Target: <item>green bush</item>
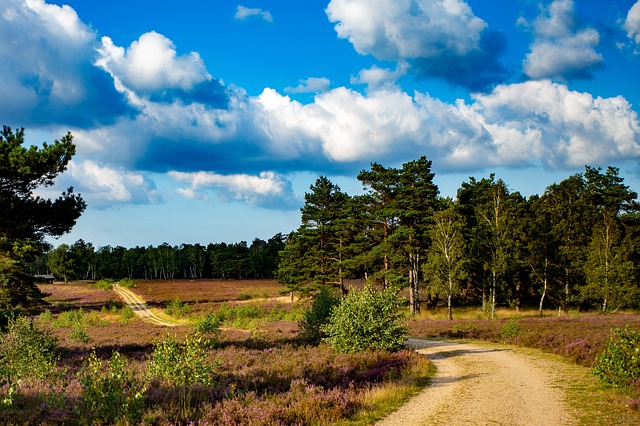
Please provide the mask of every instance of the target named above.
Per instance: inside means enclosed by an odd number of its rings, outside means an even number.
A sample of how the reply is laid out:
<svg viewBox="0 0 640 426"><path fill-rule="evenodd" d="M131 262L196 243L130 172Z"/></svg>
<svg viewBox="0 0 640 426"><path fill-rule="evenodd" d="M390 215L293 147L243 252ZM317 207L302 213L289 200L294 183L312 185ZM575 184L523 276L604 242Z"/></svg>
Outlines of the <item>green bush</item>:
<svg viewBox="0 0 640 426"><path fill-rule="evenodd" d="M174 300L169 302L165 310L166 314L173 316L177 318L183 318L189 314L190 310L189 305L185 302L181 302L177 296Z"/></svg>
<svg viewBox="0 0 640 426"><path fill-rule="evenodd" d="M209 314L204 317L198 320L194 325L194 329L197 333L202 334L216 335L220 332L219 328L222 322L219 317L213 314Z"/></svg>
<svg viewBox="0 0 640 426"><path fill-rule="evenodd" d="M388 288L382 291L376 291L367 285L362 291L352 290L332 311L328 323L319 329L327 335L323 340L339 351L345 353L357 353L372 349L395 351L402 349L406 339L407 329L400 317L399 310L404 302L403 298L398 297L396 288Z"/></svg>
<svg viewBox="0 0 640 426"><path fill-rule="evenodd" d="M123 278L119 281L119 285L125 288L130 289L134 288L135 286L135 280L130 278Z"/></svg>
<svg viewBox="0 0 640 426"><path fill-rule="evenodd" d="M132 308L128 306L125 306L121 308L120 313L120 319L123 324L128 324L129 321L135 317L135 314Z"/></svg>
<svg viewBox="0 0 640 426"><path fill-rule="evenodd" d="M113 283L116 281L112 279L106 279L106 278L98 281L95 285L96 288L104 290L112 290L113 288Z"/></svg>
<svg viewBox="0 0 640 426"><path fill-rule="evenodd" d="M616 328L611 331L615 334L610 337L605 348L601 354L597 359L592 372L607 386L624 388L634 386L640 386L640 333L627 325L624 329Z"/></svg>
<svg viewBox="0 0 640 426"><path fill-rule="evenodd" d="M32 320L24 317L9 320L6 334L0 337L0 388L6 385L7 394L2 396L2 403L9 406L13 401L13 397L22 382L39 379L44 380L53 376L57 371L58 354L57 356L58 340L47 330L43 331L38 329Z"/></svg>
<svg viewBox="0 0 640 426"><path fill-rule="evenodd" d="M74 324L72 330L68 333L69 340L84 343L88 343L90 340L86 328L83 324L78 323Z"/></svg>
<svg viewBox="0 0 640 426"><path fill-rule="evenodd" d="M140 424L144 408L144 394L146 387L136 375L134 371L127 368L127 363L118 352L114 351L110 360L104 366L102 361L97 358L95 352L91 353L84 367L78 374L79 379L83 387L82 396L81 416L92 424L112 424L124 422L128 424Z"/></svg>
<svg viewBox="0 0 640 426"><path fill-rule="evenodd" d="M151 358L148 364L148 373L151 378L156 379L168 387L176 389L178 393L180 415L183 419L187 417L198 400L194 388L198 386L211 386L214 381L214 371L218 363L208 360L208 341L197 333L187 337L183 343L177 342L175 336L168 335L163 341L156 344Z"/></svg>
<svg viewBox="0 0 640 426"><path fill-rule="evenodd" d="M305 340L316 344L319 343L324 335L321 331L321 327L327 323L333 308L340 304L341 298L337 292L323 285L315 296L311 307L304 312L303 318L298 324L300 337Z"/></svg>
<svg viewBox="0 0 640 426"><path fill-rule="evenodd" d="M502 325L501 330L501 336L502 340L506 340L515 338L520 334L521 330L519 323L517 318L512 318Z"/></svg>

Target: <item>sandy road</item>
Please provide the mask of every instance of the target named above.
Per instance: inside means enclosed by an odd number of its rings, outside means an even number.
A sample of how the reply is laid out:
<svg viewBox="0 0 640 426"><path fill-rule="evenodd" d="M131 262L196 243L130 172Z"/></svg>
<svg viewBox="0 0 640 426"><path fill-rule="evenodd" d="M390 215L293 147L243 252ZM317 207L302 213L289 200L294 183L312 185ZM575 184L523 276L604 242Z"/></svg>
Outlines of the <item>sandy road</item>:
<svg viewBox="0 0 640 426"><path fill-rule="evenodd" d="M138 316L145 321L158 325L169 327L173 327L177 325L161 318L151 311L146 304L145 301L136 294L130 290L120 286L118 283L113 283L113 289L118 295L134 312Z"/></svg>
<svg viewBox="0 0 640 426"><path fill-rule="evenodd" d="M422 392L378 424L386 426L395 425L568 425L574 424L574 419L564 401L564 393L553 384L562 378L557 376L559 368L553 361L518 353L507 347L495 347L447 342L410 339L408 345L429 358L436 366L437 372L431 384Z"/></svg>

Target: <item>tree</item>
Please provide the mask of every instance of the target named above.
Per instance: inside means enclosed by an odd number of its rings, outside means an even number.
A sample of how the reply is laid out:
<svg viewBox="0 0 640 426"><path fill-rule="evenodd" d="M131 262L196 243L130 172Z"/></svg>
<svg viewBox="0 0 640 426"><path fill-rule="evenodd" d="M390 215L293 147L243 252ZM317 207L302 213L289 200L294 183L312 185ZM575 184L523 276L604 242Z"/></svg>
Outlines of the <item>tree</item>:
<svg viewBox="0 0 640 426"><path fill-rule="evenodd" d="M431 238L431 249L428 256L428 260L424 267L428 280L437 288L444 289L447 298L448 318L452 321L452 298L459 292L459 282L466 277L465 264L465 244L462 232L464 225L462 217L455 209L452 201L448 200L448 207L434 214L434 225L430 232Z"/></svg>
<svg viewBox="0 0 640 426"><path fill-rule="evenodd" d="M324 176L319 176L314 185L310 186L311 192L305 194L305 203L301 209L301 225L294 235L289 238L286 246L280 257L278 279L293 291L306 289L319 288L328 285L339 287L344 295L346 291L344 284L345 271L344 266L344 254L348 241L349 231L345 225L349 214L349 196L341 191L339 187Z"/></svg>
<svg viewBox="0 0 640 426"><path fill-rule="evenodd" d="M397 287L388 287L382 291L376 291L367 285L360 291L356 290L350 291L340 304L332 309L328 323L320 327L320 331L327 335L323 340L340 352L347 353L356 353L368 350L382 350L397 351L404 347L407 330L399 311L403 303L403 299L397 296Z"/></svg>
<svg viewBox="0 0 640 426"><path fill-rule="evenodd" d="M623 178L619 176L617 168L608 167L605 173L601 173L601 168L593 168L586 165L584 176L586 196L590 204L596 209L598 218L593 231L593 237L589 245L589 253L584 268L587 284L583 289L583 298L600 299L602 312L606 312L609 301L615 303L619 306L623 306L626 300L633 299L638 288L633 281L633 263L627 259L628 251L623 243L625 241L622 227L621 214L638 212L640 208L636 202L637 194L629 189L623 182Z"/></svg>
<svg viewBox="0 0 640 426"><path fill-rule="evenodd" d="M49 248L44 239L47 236L60 236L70 231L86 206L80 195L75 195L71 187L57 198L53 200L34 195L34 190L53 186L57 176L66 170L68 163L75 153L72 134L68 133L59 141L55 141L51 146L44 142L41 148L33 146L24 148L24 129L17 130L15 134L11 128L4 126L0 135L0 216L0 310L22 305L32 304L42 300L44 295L35 285L32 277L27 273L26 264Z"/></svg>
<svg viewBox="0 0 640 426"><path fill-rule="evenodd" d="M48 253L49 266L53 275L64 280L66 282L75 277L74 273L75 265L74 259L70 251L70 247L66 244L62 244Z"/></svg>

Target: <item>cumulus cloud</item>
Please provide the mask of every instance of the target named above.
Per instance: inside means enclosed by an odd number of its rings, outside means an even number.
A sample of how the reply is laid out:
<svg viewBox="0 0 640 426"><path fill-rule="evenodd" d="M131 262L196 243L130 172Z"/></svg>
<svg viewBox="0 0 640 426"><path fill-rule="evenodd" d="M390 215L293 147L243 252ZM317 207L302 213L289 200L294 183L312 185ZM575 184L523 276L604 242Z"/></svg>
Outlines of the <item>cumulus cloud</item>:
<svg viewBox="0 0 640 426"><path fill-rule="evenodd" d="M245 174L223 175L210 172L204 172L188 173L172 171L168 173L174 180L187 183L189 187L178 189L179 193L186 198L207 198L208 190L213 190L224 200L230 200L246 202L261 207L287 210L299 204L293 193L291 182L273 172L261 172L258 176Z"/></svg>
<svg viewBox="0 0 640 426"><path fill-rule="evenodd" d="M330 80L324 77L320 78L315 77L311 77L304 80L300 81L299 85L295 87L287 87L284 89L285 93L290 93L294 94L299 93L314 93L323 92L329 89L330 85Z"/></svg>
<svg viewBox="0 0 640 426"><path fill-rule="evenodd" d="M499 33L489 30L486 22L474 15L470 6L463 0L408 0L404 1L386 0L332 0L325 10L330 21L336 23L335 28L339 37L348 39L360 54L370 54L381 60L407 60L413 63L413 71L422 77L437 77L476 90L483 90L504 77L505 70L497 61L506 48L506 39Z"/></svg>
<svg viewBox="0 0 640 426"><path fill-rule="evenodd" d="M178 100L190 102L194 101L222 105L226 103L223 86L212 78L199 54L193 52L183 55L178 55L173 42L163 35L153 31L144 34L126 49L115 45L109 37L102 37L102 42L98 50L99 56L95 64L107 72L113 77L121 91L138 96L161 102Z"/></svg>
<svg viewBox="0 0 640 426"><path fill-rule="evenodd" d="M273 23L273 17L269 11L264 11L258 8L249 8L241 5L237 5L236 11L234 15L235 19L240 20L244 20L252 17L256 17L265 21L266 22Z"/></svg>
<svg viewBox="0 0 640 426"><path fill-rule="evenodd" d="M371 90L379 90L385 88L395 87L396 81L406 73L409 67L406 61L400 61L395 70L384 68L380 68L375 65L368 69L364 69L359 72L357 76L352 76L350 80L351 84L365 84Z"/></svg>
<svg viewBox="0 0 640 426"><path fill-rule="evenodd" d="M594 70L602 66L603 57L595 50L599 43L599 34L593 27L575 31L573 0L554 0L533 23L533 27L535 39L524 61L523 66L525 72L531 79L551 79L563 81L574 78L590 78Z"/></svg>
<svg viewBox="0 0 640 426"><path fill-rule="evenodd" d="M6 122L28 126L62 124L83 127L112 121L114 115L125 114L129 111L124 98L114 87L109 76L92 65L90 59L94 56L95 33L81 21L74 10L70 7L47 4L42 0L6 0L0 4L0 40L5 40L0 45L0 114Z"/></svg>
<svg viewBox="0 0 640 426"><path fill-rule="evenodd" d="M141 173L117 169L91 160L75 161L69 163L67 172L59 177L58 186L73 186L76 193L81 193L86 202L93 208L107 208L122 204L139 204L160 203L162 199L153 181Z"/></svg>
<svg viewBox="0 0 640 426"><path fill-rule="evenodd" d="M640 0L632 6L627 15L626 19L623 24L623 29L627 31L627 35L630 39L634 40L637 45L640 45Z"/></svg>

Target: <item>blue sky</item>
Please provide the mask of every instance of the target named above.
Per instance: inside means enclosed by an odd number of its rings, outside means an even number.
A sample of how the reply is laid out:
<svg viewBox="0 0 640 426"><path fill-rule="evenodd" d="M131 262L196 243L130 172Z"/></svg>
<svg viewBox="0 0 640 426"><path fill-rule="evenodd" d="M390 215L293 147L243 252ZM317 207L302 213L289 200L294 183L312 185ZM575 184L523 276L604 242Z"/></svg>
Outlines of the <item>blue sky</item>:
<svg viewBox="0 0 640 426"><path fill-rule="evenodd" d="M511 189L529 195L584 169L584 165L619 167L627 185L640 191L640 1L424 0L186 1L86 1L3 0L0 4L0 124L26 128L29 143L51 142L72 131L78 153L56 186L41 193L50 196L71 185L82 194L89 206L71 233L52 243L73 242L81 238L98 246L230 242L268 237L298 228L303 195L320 174L324 174L352 195L363 190L354 176L372 162L394 167L423 155L431 160L442 195L452 196L463 181L495 172Z"/></svg>

